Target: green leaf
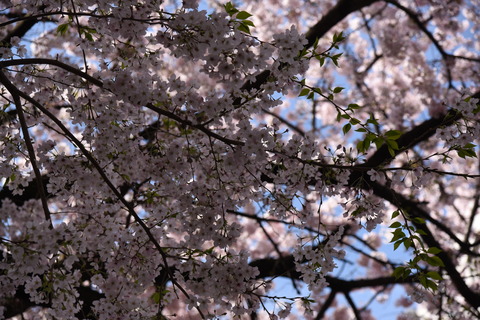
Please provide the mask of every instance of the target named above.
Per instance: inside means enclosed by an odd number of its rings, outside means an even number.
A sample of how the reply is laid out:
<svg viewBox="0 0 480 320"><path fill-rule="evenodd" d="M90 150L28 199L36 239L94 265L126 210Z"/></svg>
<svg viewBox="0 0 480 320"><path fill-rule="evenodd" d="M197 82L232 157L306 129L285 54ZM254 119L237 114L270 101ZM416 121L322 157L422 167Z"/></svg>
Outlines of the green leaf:
<svg viewBox="0 0 480 320"><path fill-rule="evenodd" d="M430 271L428 272L427 273L427 277L428 277L435 280L443 280L442 276L439 273L435 271Z"/></svg>
<svg viewBox="0 0 480 320"><path fill-rule="evenodd" d="M404 242L405 249L407 249L407 250L411 247L413 242L412 241L411 239L407 238L406 238Z"/></svg>
<svg viewBox="0 0 480 320"><path fill-rule="evenodd" d="M243 22L242 20L242 23L248 26L255 27L254 23L252 21L248 20L244 20Z"/></svg>
<svg viewBox="0 0 480 320"><path fill-rule="evenodd" d="M400 213L399 210L395 210L392 214L392 217L391 218L393 219L397 217L397 215L398 217Z"/></svg>
<svg viewBox="0 0 480 320"><path fill-rule="evenodd" d="M249 27L242 22L242 24L241 22L237 29L240 31L244 32L248 34L250 34L250 30Z"/></svg>
<svg viewBox="0 0 480 320"><path fill-rule="evenodd" d="M343 31L339 33L334 33L333 38L333 42L336 43L344 40L345 38L343 34Z"/></svg>
<svg viewBox="0 0 480 320"><path fill-rule="evenodd" d="M356 125L360 123L361 122L360 120L355 118L351 118L350 122L352 125Z"/></svg>
<svg viewBox="0 0 480 320"><path fill-rule="evenodd" d="M400 229L396 229L394 230L396 231L392 232L394 236L393 237L390 242L394 242L405 237L405 233Z"/></svg>
<svg viewBox="0 0 480 320"><path fill-rule="evenodd" d="M430 247L427 251L427 253L433 254L435 255L441 252L442 252L442 250L436 247Z"/></svg>
<svg viewBox="0 0 480 320"><path fill-rule="evenodd" d="M425 261L432 266L435 266L444 267L444 263L443 262L439 257L436 256L426 257Z"/></svg>
<svg viewBox="0 0 480 320"><path fill-rule="evenodd" d="M416 240L420 242L421 243L422 242L421 238L417 235L416 236L415 234L411 236L411 238Z"/></svg>
<svg viewBox="0 0 480 320"><path fill-rule="evenodd" d="M357 104L349 104L348 107L348 109L350 109L354 110L362 108L362 107Z"/></svg>
<svg viewBox="0 0 480 320"><path fill-rule="evenodd" d="M302 59L304 57L308 54L306 53L310 53L309 49L308 51L307 48L303 48L299 55Z"/></svg>
<svg viewBox="0 0 480 320"><path fill-rule="evenodd" d="M245 11L241 11L237 13L236 18L242 20L249 18L249 17L253 15Z"/></svg>
<svg viewBox="0 0 480 320"><path fill-rule="evenodd" d="M321 56L323 57L319 57L318 59L320 63L320 66L323 66L325 62L325 57Z"/></svg>
<svg viewBox="0 0 480 320"><path fill-rule="evenodd" d="M393 275L397 280L402 277L402 276L404 273L405 267L401 266L397 267L396 267L393 273Z"/></svg>
<svg viewBox="0 0 480 320"><path fill-rule="evenodd" d="M338 55L334 55L330 57L335 66L337 67L339 66L338 64L338 60L342 54L336 54Z"/></svg>
<svg viewBox="0 0 480 320"><path fill-rule="evenodd" d="M367 151L368 150L370 146L372 141L371 140L368 135L367 136L364 141L365 151Z"/></svg>
<svg viewBox="0 0 480 320"><path fill-rule="evenodd" d="M367 132L367 130L363 128L360 128L354 131L358 132Z"/></svg>
<svg viewBox="0 0 480 320"><path fill-rule="evenodd" d="M365 148L364 141L359 141L356 146L357 149L359 153L361 153L365 152Z"/></svg>
<svg viewBox="0 0 480 320"><path fill-rule="evenodd" d="M427 235L425 231L421 229L417 229L416 232L417 233L421 235Z"/></svg>
<svg viewBox="0 0 480 320"><path fill-rule="evenodd" d="M386 137L388 137L389 140L396 140L403 134L399 131L397 130L390 130L385 133Z"/></svg>
<svg viewBox="0 0 480 320"><path fill-rule="evenodd" d="M232 16L237 12L240 10L236 9L232 3L233 2L229 2L224 5L224 7L226 12L231 16Z"/></svg>
<svg viewBox="0 0 480 320"><path fill-rule="evenodd" d="M476 158L477 156L474 150L472 149L466 149L465 152L466 156L469 157Z"/></svg>
<svg viewBox="0 0 480 320"><path fill-rule="evenodd" d="M404 241L405 240L401 239L399 240L394 243L394 250L396 250Z"/></svg>
<svg viewBox="0 0 480 320"><path fill-rule="evenodd" d="M160 302L161 296L159 292L155 292L151 297L151 298L154 302L155 304L159 304Z"/></svg>
<svg viewBox="0 0 480 320"><path fill-rule="evenodd" d="M91 42L95 41L94 40L93 37L91 33L85 32L84 35L87 40Z"/></svg>
<svg viewBox="0 0 480 320"><path fill-rule="evenodd" d="M384 141L382 138L378 137L377 137L373 139L373 141L375 144L378 150L381 147Z"/></svg>
<svg viewBox="0 0 480 320"><path fill-rule="evenodd" d="M61 35L65 35L65 34L67 31L69 27L69 23L66 23L62 24L58 26L56 32L57 30L57 33Z"/></svg>
<svg viewBox="0 0 480 320"><path fill-rule="evenodd" d="M426 279L425 275L420 275L419 278L419 280L423 287L427 288L427 277Z"/></svg>
<svg viewBox="0 0 480 320"><path fill-rule="evenodd" d="M468 143L464 145L464 148L472 148L476 147L476 145L471 143Z"/></svg>
<svg viewBox="0 0 480 320"><path fill-rule="evenodd" d="M307 88L303 88L300 92L299 97L308 95L308 94L310 91L311 90Z"/></svg>
<svg viewBox="0 0 480 320"><path fill-rule="evenodd" d="M388 138L388 139L385 140L385 141L388 146L389 147L393 149L394 150L399 150L399 148L397 142L394 140L392 140Z"/></svg>
<svg viewBox="0 0 480 320"><path fill-rule="evenodd" d="M388 150L390 155L393 157L395 157L395 153L394 149L393 149L389 146L388 145Z"/></svg>
<svg viewBox="0 0 480 320"><path fill-rule="evenodd" d="M375 125L379 125L379 124L376 119L375 120L373 113L367 121L367 123L369 123Z"/></svg>
<svg viewBox="0 0 480 320"><path fill-rule="evenodd" d="M414 222L420 224L424 224L426 223L425 219L418 217L416 217L412 219L413 221Z"/></svg>
<svg viewBox="0 0 480 320"><path fill-rule="evenodd" d="M397 221L395 222L394 222L388 227L391 228L399 228L401 225L401 223Z"/></svg>
<svg viewBox="0 0 480 320"><path fill-rule="evenodd" d="M344 135L348 133L349 132L351 128L351 124L349 123L347 123L347 124L343 126L342 130Z"/></svg>
<svg viewBox="0 0 480 320"><path fill-rule="evenodd" d="M427 287L426 285L427 290L429 288L433 290L433 291L437 291L438 287L438 285L434 282L432 280L426 279Z"/></svg>
<svg viewBox="0 0 480 320"><path fill-rule="evenodd" d="M339 93L346 88L342 87L336 87L333 89L333 93Z"/></svg>

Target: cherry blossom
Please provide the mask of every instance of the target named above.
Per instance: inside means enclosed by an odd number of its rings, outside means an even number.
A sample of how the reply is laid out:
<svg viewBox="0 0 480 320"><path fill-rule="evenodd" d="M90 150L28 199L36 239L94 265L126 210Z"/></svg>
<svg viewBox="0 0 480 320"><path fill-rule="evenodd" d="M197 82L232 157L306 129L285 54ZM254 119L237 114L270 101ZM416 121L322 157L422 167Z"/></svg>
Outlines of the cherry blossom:
<svg viewBox="0 0 480 320"><path fill-rule="evenodd" d="M223 2L212 1L74 0L0 0L0 288L0 318L21 319L381 319L374 305L396 300L398 319L419 318L429 312L443 318L471 319L480 317L479 245L480 241L478 151L480 100L480 13L476 1L435 1L377 0L302 2L296 0ZM358 300L357 290L363 290L370 298ZM404 288L401 294L392 295L396 287Z"/></svg>

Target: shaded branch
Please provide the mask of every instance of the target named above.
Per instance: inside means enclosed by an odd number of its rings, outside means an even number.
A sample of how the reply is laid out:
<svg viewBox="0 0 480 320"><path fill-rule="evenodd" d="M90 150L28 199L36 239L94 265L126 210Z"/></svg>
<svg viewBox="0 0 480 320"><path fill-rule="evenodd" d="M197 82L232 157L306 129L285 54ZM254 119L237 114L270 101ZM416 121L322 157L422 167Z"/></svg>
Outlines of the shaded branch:
<svg viewBox="0 0 480 320"><path fill-rule="evenodd" d="M457 290L464 298L468 304L475 308L480 308L480 294L473 291L465 282L463 278L457 270L455 264L447 253L442 248L439 242L436 240L428 226L424 224L420 224L412 220L412 222L418 230L423 230L425 234L421 236L423 240L430 248L435 247L443 250L436 255L441 259L445 266L444 268ZM423 218L429 214L419 206L419 204L406 198L402 195L375 182L372 182L367 188L372 191L377 196L388 201L394 205L406 211L412 218L417 217Z"/></svg>
<svg viewBox="0 0 480 320"><path fill-rule="evenodd" d="M332 290L326 300L323 304L316 317L315 320L320 320L324 317L326 312L330 307L334 301L337 292Z"/></svg>
<svg viewBox="0 0 480 320"><path fill-rule="evenodd" d="M437 129L443 126L447 126L451 125L457 120L461 119L461 113L451 109L447 114L442 117L429 119L423 122L401 136L396 140L399 148L399 150L395 150L395 156L410 149L422 142L427 140L434 135ZM378 167L391 162L394 158L390 153L388 149L388 145L384 144L371 156L368 159L365 163L354 166L359 167L371 168ZM360 178L361 173L353 172L350 178L350 181L354 181Z"/></svg>
<svg viewBox="0 0 480 320"><path fill-rule="evenodd" d="M480 62L480 58L474 58L463 56L456 55L448 53L445 50L434 36L428 29L423 22L419 19L418 15L408 8L402 5L395 0L386 0L386 2L390 3L407 14L408 16L418 27L430 40L446 62L447 58L451 57L452 58L456 58L465 60L473 62ZM449 72L448 77L451 82L451 76Z"/></svg>
<svg viewBox="0 0 480 320"><path fill-rule="evenodd" d="M272 116L279 120L279 121L283 123L303 137L305 137L305 132L299 127L289 121L283 117L275 113L264 108L262 108L262 110L263 112Z"/></svg>
<svg viewBox="0 0 480 320"><path fill-rule="evenodd" d="M35 18L30 17L26 17L25 19L18 23L18 25L11 31L1 40L0 41L0 46L5 46L10 48L12 45L11 46L11 41L13 37L17 37L21 38L39 21Z"/></svg>
<svg viewBox="0 0 480 320"><path fill-rule="evenodd" d="M0 300L1 305L5 307L3 316L7 319L19 315L33 307L38 307L47 308L51 307L51 303L36 303L32 302L30 295L26 293L24 287L21 286L17 289L14 297ZM88 287L81 286L75 288L78 293L78 300L82 302L82 306L79 312L74 316L80 319L98 319L93 316L93 303L105 297L105 295Z"/></svg>
<svg viewBox="0 0 480 320"><path fill-rule="evenodd" d="M294 227L314 233L320 235L325 236L325 234L321 233L317 230L303 225L297 225L296 223L283 220L269 218L265 218L254 215L248 214L241 212L227 209L226 212L239 216L244 217L258 221L258 223L263 222L274 223L278 223ZM352 250L382 265L392 267L392 271L398 265L390 261L385 261L377 257L373 256L369 254L349 243L349 241L344 241L343 238L338 240L340 244L347 247ZM357 235L355 234L348 234L349 225L347 225L343 235L346 237L351 237L358 241L363 245L367 247L372 251L375 251L376 249L372 247L369 243Z"/></svg>
<svg viewBox="0 0 480 320"><path fill-rule="evenodd" d="M348 303L353 311L355 316L357 320L361 320L362 318L360 312L356 306L354 302L349 293L344 293L344 295Z"/></svg>
<svg viewBox="0 0 480 320"><path fill-rule="evenodd" d="M21 190L23 190L21 194L17 194L8 188L8 183L5 187L5 184L0 191L0 208L2 207L3 201L7 200L11 201L18 206L22 206L26 202L33 199L40 199L40 194L39 190L40 190L36 180L30 181L28 185ZM49 177L45 175L41 177L42 188L45 189L49 181ZM47 193L47 198L52 197L52 194Z"/></svg>
<svg viewBox="0 0 480 320"><path fill-rule="evenodd" d="M173 113L163 109L156 107L153 104L149 103L145 106L149 109L159 114L159 115L163 115L176 121L184 125L195 128L201 131L207 135L211 137L221 141L229 145L234 145L243 146L245 143L241 141L234 140L223 137L210 130L199 124L195 124L189 120L181 118Z"/></svg>
<svg viewBox="0 0 480 320"><path fill-rule="evenodd" d="M0 61L0 68L3 68L11 66L26 65L36 65L40 64L56 66L66 71L76 75L93 84L99 87L103 87L103 82L100 80L91 76L75 67L69 65L58 60L45 58L28 58L24 59L17 59Z"/></svg>
<svg viewBox="0 0 480 320"><path fill-rule="evenodd" d="M258 268L259 272L257 278L284 277L288 272L295 280L301 280L301 273L295 270L294 256L289 255L279 258L267 258L255 260L250 263L250 266ZM351 280L345 280L330 276L326 276L325 279L329 283L328 287L334 291L344 293L368 287L382 286L399 283L411 283L415 280L412 276L405 279L400 279L396 280L394 276L387 276L375 278L371 278Z"/></svg>
<svg viewBox="0 0 480 320"><path fill-rule="evenodd" d="M314 44L316 40L322 37L341 21L351 13L357 11L381 0L358 0L354 1L350 0L339 0L337 4L312 27L306 32L305 37L308 41L304 48L308 49ZM262 84L266 83L268 78L271 74L270 70L265 70L258 74L253 82L249 81L244 84L240 89L243 91L259 90ZM240 104L240 98L234 99L234 104Z"/></svg>
<svg viewBox="0 0 480 320"><path fill-rule="evenodd" d="M42 206L44 212L45 218L50 223L50 227L53 227L51 219L51 215L48 206L46 191L42 183L41 178L42 176L38 167L36 157L35 151L33 147L23 110L19 93L16 88L9 80L4 73L0 69L0 81L10 93L12 96L15 104L19 119L24 140L28 153L30 162L36 178L37 189L41 200Z"/></svg>
<svg viewBox="0 0 480 320"><path fill-rule="evenodd" d="M322 37L349 14L371 5L372 4L380 0L359 0L355 1L349 0L340 0L327 14L323 16L321 20L312 27L310 29L305 36L308 41L306 47L310 47L314 44L317 39Z"/></svg>

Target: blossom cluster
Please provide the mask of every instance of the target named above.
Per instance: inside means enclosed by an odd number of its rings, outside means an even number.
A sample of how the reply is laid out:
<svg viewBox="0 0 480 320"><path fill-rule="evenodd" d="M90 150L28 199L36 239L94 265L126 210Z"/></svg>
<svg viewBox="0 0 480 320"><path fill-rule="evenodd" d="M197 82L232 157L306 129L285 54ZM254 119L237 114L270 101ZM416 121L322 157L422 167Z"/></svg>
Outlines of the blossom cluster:
<svg viewBox="0 0 480 320"><path fill-rule="evenodd" d="M471 93L464 93L462 97L457 100L453 108L462 115L462 119L455 124L457 125L437 129L437 135L441 140L445 142L445 146L449 148L456 146L464 147L472 144L480 134L480 127L478 126L479 100L478 98L474 98Z"/></svg>
<svg viewBox="0 0 480 320"><path fill-rule="evenodd" d="M475 84L474 57L455 60L461 72L453 73L450 59L442 67L450 86L440 83L437 68L423 55L434 36L442 37L434 46L457 46L460 24L445 22L459 14L454 2L434 1L431 21L443 32L427 37L408 21L410 11L378 2L362 9L362 14L341 23L347 34L345 50L351 61L340 68L325 57L339 44L326 39L330 30L323 30L310 57L304 55L310 42L302 33L320 16L330 19L327 10L344 2L305 3L311 10L300 10L298 1L244 1L243 6L270 7L269 12L285 12L298 23L281 31L274 22L257 34L252 21L268 19L269 14L253 17L229 3L212 10L199 10L198 0L185 1L179 8L174 1L111 0L56 1L0 0L0 38L9 40L0 45L1 110L0 115L0 302L9 301L23 289L32 305L44 306L50 317L65 319L92 317L99 319L123 319L157 317L165 311L183 317L194 313L206 318L239 317L264 309L272 319L289 317L293 309L290 297L278 303L281 308L272 313L265 304L272 288L253 264L255 259L293 255L296 270L319 302L328 275L346 255L345 246L358 252L357 243L372 249L358 260L368 276L388 275L394 264L381 251L381 236L362 238L352 235L360 229L370 232L386 220L387 204L369 187L379 185L410 199L440 199L426 204L435 220L440 245L447 248L467 237L461 252L475 252L478 239L474 216L465 216L460 207L474 212L477 186L461 179L442 179L443 164L432 164L431 158L443 154L454 169L473 167L475 144L480 135L478 101L470 92L451 104L459 120L438 130L437 136L464 160L453 159L430 140L412 148L413 152L393 148L390 159L365 169L364 162L381 147L383 129L404 132L428 111L438 117L445 111L438 98L455 96L448 89L469 72ZM367 129L374 137L376 146L357 154L348 146ZM359 94L336 92L338 74L358 88ZM362 104L357 119L337 112L354 100ZM338 129L338 122L346 120L351 124L366 123L354 136ZM46 28L31 28L33 42L24 41L23 35L11 36L32 22ZM293 102L288 95L308 88L307 100ZM432 303L416 290L410 294L415 302ZM350 314L341 306L332 314L339 319ZM465 224L457 221L472 221L465 238ZM395 27L400 21L405 27L399 33ZM466 9L461 15L474 20ZM418 1L418 6L427 6L428 1ZM324 227L330 235L320 236ZM298 307L307 314L310 307Z"/></svg>
<svg viewBox="0 0 480 320"><path fill-rule="evenodd" d="M317 245L309 244L304 243L301 239L294 252L293 255L295 259L296 270L301 273L302 280L307 284L308 284L309 290L322 291L328 284L325 277L329 272L333 271L336 265L334 258L343 259L345 255L345 251L335 249L344 232L344 227L340 226L336 232Z"/></svg>

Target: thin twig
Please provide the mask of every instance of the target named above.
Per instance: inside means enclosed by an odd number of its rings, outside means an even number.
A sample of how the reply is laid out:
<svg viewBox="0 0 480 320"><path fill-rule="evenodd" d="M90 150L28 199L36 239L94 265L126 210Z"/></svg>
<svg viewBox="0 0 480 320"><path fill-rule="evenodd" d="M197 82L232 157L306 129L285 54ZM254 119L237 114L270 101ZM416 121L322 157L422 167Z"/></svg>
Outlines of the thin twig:
<svg viewBox="0 0 480 320"><path fill-rule="evenodd" d="M203 132L209 136L221 141L229 145L233 145L242 146L246 144L241 141L234 140L226 138L215 133L201 125L195 124L189 120L183 119L175 114L166 110L156 107L153 104L149 103L145 105L149 109L157 113L168 117L178 122L187 126L195 128Z"/></svg>
<svg viewBox="0 0 480 320"><path fill-rule="evenodd" d="M37 187L40 197L45 217L45 218L50 224L50 228L53 228L50 211L49 211L47 198L43 183L42 177L36 161L36 157L29 133L22 106L19 93L17 92L17 88L11 83L4 73L0 69L0 81L11 94L15 103L24 139L28 152L29 157L36 179Z"/></svg>

